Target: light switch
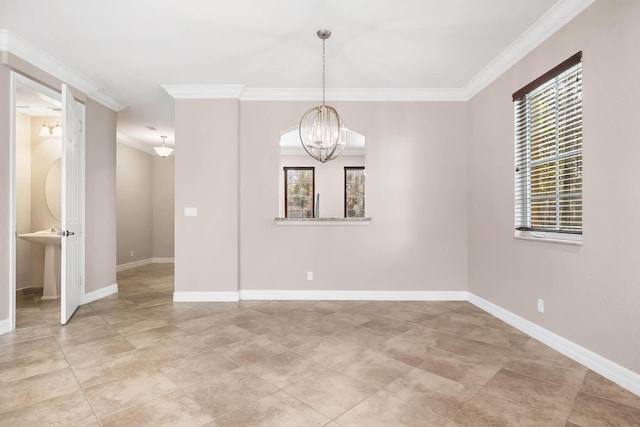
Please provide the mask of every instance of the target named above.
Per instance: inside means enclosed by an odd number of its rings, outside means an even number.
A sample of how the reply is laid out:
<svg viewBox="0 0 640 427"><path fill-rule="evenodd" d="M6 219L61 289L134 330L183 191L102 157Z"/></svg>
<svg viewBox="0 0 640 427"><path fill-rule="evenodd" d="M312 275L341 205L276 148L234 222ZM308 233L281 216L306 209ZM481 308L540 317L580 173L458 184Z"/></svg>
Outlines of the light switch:
<svg viewBox="0 0 640 427"><path fill-rule="evenodd" d="M184 216L189 217L196 217L197 215L197 208L193 207L188 207L184 209Z"/></svg>

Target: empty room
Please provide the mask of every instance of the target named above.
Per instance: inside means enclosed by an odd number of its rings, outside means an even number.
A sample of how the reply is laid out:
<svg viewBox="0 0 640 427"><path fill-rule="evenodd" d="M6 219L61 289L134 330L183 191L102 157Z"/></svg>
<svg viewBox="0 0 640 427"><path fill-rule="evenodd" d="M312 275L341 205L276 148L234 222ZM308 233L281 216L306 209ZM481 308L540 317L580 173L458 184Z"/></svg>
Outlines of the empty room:
<svg viewBox="0 0 640 427"><path fill-rule="evenodd" d="M44 425L113 426L537 426L640 426L640 273L634 241L640 231L640 160L637 128L640 64L640 2L633 0L290 1L220 0L93 1L0 0L0 426Z"/></svg>

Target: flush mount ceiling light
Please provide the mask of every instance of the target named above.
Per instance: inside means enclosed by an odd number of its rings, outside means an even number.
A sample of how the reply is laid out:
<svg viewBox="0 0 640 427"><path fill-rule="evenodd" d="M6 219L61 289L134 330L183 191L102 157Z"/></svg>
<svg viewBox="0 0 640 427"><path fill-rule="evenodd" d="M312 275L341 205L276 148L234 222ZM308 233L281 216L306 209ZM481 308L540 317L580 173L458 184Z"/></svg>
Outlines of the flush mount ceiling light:
<svg viewBox="0 0 640 427"><path fill-rule="evenodd" d="M326 54L325 43L332 33L328 30L322 29L317 31L317 35L322 41L322 105L312 108L305 113L300 121L299 132L302 145L306 152L315 159L323 163L336 158L342 153L346 143L346 129L343 121L336 109L325 104L326 60Z"/></svg>
<svg viewBox="0 0 640 427"><path fill-rule="evenodd" d="M55 126L51 126L46 122L42 124L42 125L39 132L39 136L61 136L62 134L62 127L59 121Z"/></svg>
<svg viewBox="0 0 640 427"><path fill-rule="evenodd" d="M154 147L154 149L159 156L164 158L165 157L169 156L174 150L173 148L167 147L165 145L166 140L167 136L161 136L162 140L162 146L160 147Z"/></svg>

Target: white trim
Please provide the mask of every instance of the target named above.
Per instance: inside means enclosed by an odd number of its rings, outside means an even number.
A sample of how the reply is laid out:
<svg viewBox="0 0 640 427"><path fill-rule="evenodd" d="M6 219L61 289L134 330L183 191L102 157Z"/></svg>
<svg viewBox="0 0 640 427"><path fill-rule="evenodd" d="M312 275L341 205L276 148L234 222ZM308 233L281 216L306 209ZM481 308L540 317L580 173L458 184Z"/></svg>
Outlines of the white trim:
<svg viewBox="0 0 640 427"><path fill-rule="evenodd" d="M464 90L467 99L471 99L490 84L570 21L594 2L596 0L561 0L550 9L503 51L465 85Z"/></svg>
<svg viewBox="0 0 640 427"><path fill-rule="evenodd" d="M173 301L176 302L235 302L239 301L239 293L235 291L201 291L199 292L195 291L191 292L187 291L175 291L173 295Z"/></svg>
<svg viewBox="0 0 640 427"><path fill-rule="evenodd" d="M154 150L150 147L128 136L118 132L116 134L116 142L130 147L146 153L151 155L155 155Z"/></svg>
<svg viewBox="0 0 640 427"><path fill-rule="evenodd" d="M116 271L119 272L139 267L153 263L152 262L152 258L147 258L149 259L145 259L131 262L130 263L120 264L116 266Z"/></svg>
<svg viewBox="0 0 640 427"><path fill-rule="evenodd" d="M151 262L154 263L162 263L160 264L169 263L174 263L174 258L172 257L153 257L155 258L151 258Z"/></svg>
<svg viewBox="0 0 640 427"><path fill-rule="evenodd" d="M242 93L245 89L245 86L241 85L161 85L162 88L171 96L175 99L239 99Z"/></svg>
<svg viewBox="0 0 640 427"><path fill-rule="evenodd" d="M92 292L85 293L81 301L81 304L87 304L95 301L109 296L118 293L118 287L117 282L116 284L110 285Z"/></svg>
<svg viewBox="0 0 640 427"><path fill-rule="evenodd" d="M634 393L640 396L640 374L621 366L610 360L548 330L501 307L482 298L470 292L468 301L476 306L556 350L561 353L616 383Z"/></svg>
<svg viewBox="0 0 640 427"><path fill-rule="evenodd" d="M354 290L350 291L332 290L239 290L240 300L342 300L365 301L467 301L467 291L358 291Z"/></svg>
<svg viewBox="0 0 640 427"><path fill-rule="evenodd" d="M16 107L16 93L18 81L23 78L14 71L10 72L10 112L9 171L9 225L10 237L8 242L9 266L9 279L8 294L5 300L9 302L8 312L9 316L8 321L9 332L16 328L16 291L17 283L16 274L17 254L16 250L17 230L17 222L16 218L17 212L17 184L16 186L17 175L16 154L17 150L16 127L17 118ZM7 35L1 33L0 36L4 39L3 43L7 43Z"/></svg>
<svg viewBox="0 0 640 427"><path fill-rule="evenodd" d="M6 51L30 63L36 67L42 70L86 94L89 98L117 112L125 108L127 106L104 92L100 85L88 79L50 55L46 51L42 50L28 42L9 30L3 29L0 32L0 50Z"/></svg>
<svg viewBox="0 0 640 427"><path fill-rule="evenodd" d="M14 328L11 327L11 319L3 319L5 320L0 320L0 335L5 334L11 332Z"/></svg>

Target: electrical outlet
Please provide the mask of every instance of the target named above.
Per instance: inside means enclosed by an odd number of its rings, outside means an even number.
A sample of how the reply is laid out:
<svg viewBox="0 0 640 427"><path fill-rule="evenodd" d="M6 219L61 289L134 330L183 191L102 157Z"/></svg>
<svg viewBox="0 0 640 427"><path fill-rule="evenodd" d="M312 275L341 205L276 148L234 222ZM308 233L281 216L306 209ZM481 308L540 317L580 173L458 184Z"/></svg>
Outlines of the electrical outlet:
<svg viewBox="0 0 640 427"><path fill-rule="evenodd" d="M134 252L135 251L131 250L130 255L132 258L134 256Z"/></svg>
<svg viewBox="0 0 640 427"><path fill-rule="evenodd" d="M538 298L537 306L538 312L543 313L544 313L544 300L540 298Z"/></svg>
<svg viewBox="0 0 640 427"><path fill-rule="evenodd" d="M307 272L307 280L309 281L313 281L313 272Z"/></svg>

